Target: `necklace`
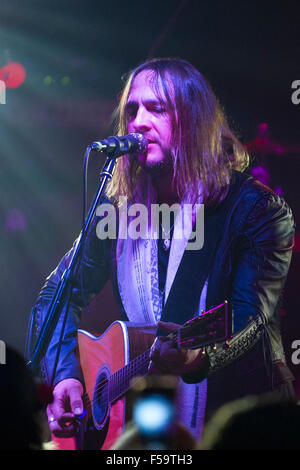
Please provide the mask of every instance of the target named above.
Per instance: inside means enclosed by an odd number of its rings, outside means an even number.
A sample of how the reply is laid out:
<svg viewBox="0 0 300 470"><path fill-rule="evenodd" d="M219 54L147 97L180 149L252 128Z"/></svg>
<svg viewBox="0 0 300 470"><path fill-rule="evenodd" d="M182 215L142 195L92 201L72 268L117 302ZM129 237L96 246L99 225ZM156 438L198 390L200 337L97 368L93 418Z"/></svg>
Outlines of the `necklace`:
<svg viewBox="0 0 300 470"><path fill-rule="evenodd" d="M169 231L167 233L164 229L162 224L161 223L161 228L163 232L164 235L163 240L163 247L165 251L168 251L170 247L171 241L169 236L171 231L172 231L174 224L173 222L173 224Z"/></svg>

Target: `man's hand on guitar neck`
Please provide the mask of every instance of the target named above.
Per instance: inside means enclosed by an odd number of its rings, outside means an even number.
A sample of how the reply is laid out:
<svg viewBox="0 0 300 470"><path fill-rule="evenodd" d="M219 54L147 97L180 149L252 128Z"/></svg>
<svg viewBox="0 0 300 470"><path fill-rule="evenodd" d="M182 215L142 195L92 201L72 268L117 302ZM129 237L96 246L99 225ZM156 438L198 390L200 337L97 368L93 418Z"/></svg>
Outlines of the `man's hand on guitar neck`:
<svg viewBox="0 0 300 470"><path fill-rule="evenodd" d="M63 380L56 385L53 391L53 401L47 408L48 421L51 432L58 437L73 437L78 427L78 418L83 412L83 400L82 402L83 388L81 382L76 379L69 378L64 380Z"/></svg>
<svg viewBox="0 0 300 470"><path fill-rule="evenodd" d="M206 363L207 359L201 348L197 349L178 349L176 344L167 336L161 336L156 338L153 344L150 355L150 363L148 371L149 374L164 374L182 376L186 374L192 374L198 372L202 369L206 368ZM174 333L182 326L177 324L169 322L158 322L158 328L168 333Z"/></svg>

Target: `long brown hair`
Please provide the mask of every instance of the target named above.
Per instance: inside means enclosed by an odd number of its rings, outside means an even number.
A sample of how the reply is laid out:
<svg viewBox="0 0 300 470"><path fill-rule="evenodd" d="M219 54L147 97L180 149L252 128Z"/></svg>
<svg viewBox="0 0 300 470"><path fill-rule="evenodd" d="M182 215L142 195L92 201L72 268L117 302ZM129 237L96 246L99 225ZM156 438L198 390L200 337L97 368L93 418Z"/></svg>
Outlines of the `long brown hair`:
<svg viewBox="0 0 300 470"><path fill-rule="evenodd" d="M181 59L162 58L150 60L140 65L129 74L116 112L117 130L118 135L123 135L127 133L127 118L125 108L132 84L135 77L144 70L150 70L153 88L159 100L165 101L171 117L172 127L172 133L173 185L180 200L187 199L193 204L197 201L199 194L199 185L201 181L203 196L203 203L208 205L217 204L223 200L227 193L231 173L233 169L242 171L249 165L249 157L245 149L230 129L225 116L215 95L207 81L199 71L188 62ZM107 189L107 196L118 200L120 196L126 196L130 202L134 202L136 188L143 182L142 175L143 171L135 159L126 156L118 160L113 177ZM163 98L161 89L166 97Z"/></svg>

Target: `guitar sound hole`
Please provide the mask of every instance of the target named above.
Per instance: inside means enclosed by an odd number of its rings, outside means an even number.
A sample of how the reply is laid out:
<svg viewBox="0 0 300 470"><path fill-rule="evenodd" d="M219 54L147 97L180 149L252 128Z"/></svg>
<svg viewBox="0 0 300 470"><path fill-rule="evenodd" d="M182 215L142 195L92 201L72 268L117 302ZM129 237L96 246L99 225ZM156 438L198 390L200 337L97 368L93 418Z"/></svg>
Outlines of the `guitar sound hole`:
<svg viewBox="0 0 300 470"><path fill-rule="evenodd" d="M94 424L97 429L101 430L104 426L108 416L109 406L109 381L110 373L108 368L102 367L98 373L95 383L93 398L93 403L92 407Z"/></svg>

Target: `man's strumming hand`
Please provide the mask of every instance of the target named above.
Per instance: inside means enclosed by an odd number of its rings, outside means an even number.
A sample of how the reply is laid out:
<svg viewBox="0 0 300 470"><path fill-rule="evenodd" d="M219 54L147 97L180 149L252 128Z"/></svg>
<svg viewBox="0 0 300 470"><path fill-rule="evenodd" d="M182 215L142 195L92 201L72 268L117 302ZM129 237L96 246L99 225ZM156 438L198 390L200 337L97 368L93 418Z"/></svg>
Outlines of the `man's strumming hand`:
<svg viewBox="0 0 300 470"><path fill-rule="evenodd" d="M80 381L72 378L69 378L57 383L53 391L53 396L54 398L52 403L48 405L47 410L48 420L50 429L53 434L58 437L73 437L78 428L78 418L83 412L83 403L82 399L83 391L83 387Z"/></svg>

